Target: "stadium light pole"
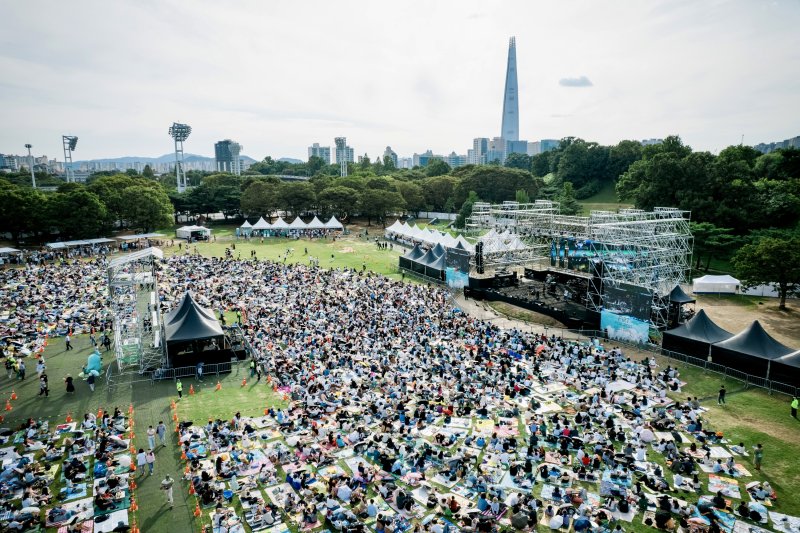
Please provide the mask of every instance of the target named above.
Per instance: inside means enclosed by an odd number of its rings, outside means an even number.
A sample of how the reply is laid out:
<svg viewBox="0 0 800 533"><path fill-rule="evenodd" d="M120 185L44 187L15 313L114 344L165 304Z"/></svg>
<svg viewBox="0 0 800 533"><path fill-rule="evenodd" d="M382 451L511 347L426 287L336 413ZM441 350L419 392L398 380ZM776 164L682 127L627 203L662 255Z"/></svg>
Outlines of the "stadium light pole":
<svg viewBox="0 0 800 533"><path fill-rule="evenodd" d="M177 185L177 189L179 193L185 192L187 188L187 182L183 167L183 143L189 136L192 130L191 126L175 122L169 129L169 135L174 139L175 147L175 164Z"/></svg>
<svg viewBox="0 0 800 533"><path fill-rule="evenodd" d="M36 189L36 185L35 176L33 165L33 159L31 151L32 147L32 144L26 143L25 146L28 150L30 169L31 173L32 185L33 189Z"/></svg>
<svg viewBox="0 0 800 533"><path fill-rule="evenodd" d="M74 177L72 171L72 153L76 148L78 140L77 136L62 135L62 143L64 152L66 172L66 180L68 183L74 181Z"/></svg>

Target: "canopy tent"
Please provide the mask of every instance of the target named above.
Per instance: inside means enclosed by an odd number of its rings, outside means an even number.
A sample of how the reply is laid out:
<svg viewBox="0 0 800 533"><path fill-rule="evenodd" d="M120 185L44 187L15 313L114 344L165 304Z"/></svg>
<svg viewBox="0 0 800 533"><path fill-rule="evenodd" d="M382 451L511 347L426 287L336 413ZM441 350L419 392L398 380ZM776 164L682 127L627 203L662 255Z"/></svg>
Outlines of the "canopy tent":
<svg viewBox="0 0 800 533"><path fill-rule="evenodd" d="M385 229L386 232L397 233L401 232L401 231L403 227L403 223L398 219L396 219L394 223Z"/></svg>
<svg viewBox="0 0 800 533"><path fill-rule="evenodd" d="M764 376L768 373L769 361L794 353L795 350L784 345L777 341L766 332L758 321L754 322L740 333L725 340L712 345L711 350L712 361L719 364L754 375Z"/></svg>
<svg viewBox="0 0 800 533"><path fill-rule="evenodd" d="M412 269L412 263L420 258L424 253L419 246L420 245L416 245L405 254L399 258L399 265L401 268Z"/></svg>
<svg viewBox="0 0 800 533"><path fill-rule="evenodd" d="M343 225L337 220L335 216L332 216L330 220L324 224L325 228L329 229L342 230L344 229Z"/></svg>
<svg viewBox="0 0 800 533"><path fill-rule="evenodd" d="M119 236L115 238L123 240L134 240L154 238L160 237L164 237L164 234L156 233L144 233L142 234L129 235L123 236Z"/></svg>
<svg viewBox="0 0 800 533"><path fill-rule="evenodd" d="M223 331L218 321L210 310L203 307L192 297L191 293L187 291L178 306L163 317L167 342L185 342L223 336Z"/></svg>
<svg viewBox="0 0 800 533"><path fill-rule="evenodd" d="M193 238L198 239L196 238L210 239L211 235L211 229L202 226L192 225L190 226L184 226L176 230L176 234L177 238L189 239Z"/></svg>
<svg viewBox="0 0 800 533"><path fill-rule="evenodd" d="M437 245L431 249L433 253L437 258L442 257L445 255L446 251L445 247L440 243L439 244L435 244Z"/></svg>
<svg viewBox="0 0 800 533"><path fill-rule="evenodd" d="M433 278L444 281L445 279L445 269L446 271L445 255L443 254L429 264L425 266L425 275L428 277Z"/></svg>
<svg viewBox="0 0 800 533"><path fill-rule="evenodd" d="M17 249L8 247L0 247L0 255L10 254L17 253L21 253L21 251Z"/></svg>
<svg viewBox="0 0 800 533"><path fill-rule="evenodd" d="M289 226L289 229L298 230L303 230L307 228L307 226L298 215Z"/></svg>
<svg viewBox="0 0 800 533"><path fill-rule="evenodd" d="M272 229L280 230L289 228L289 224L287 224L280 216L272 225Z"/></svg>
<svg viewBox="0 0 800 533"><path fill-rule="evenodd" d="M680 304L693 303L697 300L686 294L680 286L681 285L676 285L670 293L669 296L669 300L671 303Z"/></svg>
<svg viewBox="0 0 800 533"><path fill-rule="evenodd" d="M251 228L253 227L246 219L243 224L239 227L242 229L246 229ZM263 220L263 219L264 218L260 219Z"/></svg>
<svg viewBox="0 0 800 533"><path fill-rule="evenodd" d="M307 228L310 229L324 229L325 225L316 217L318 216L314 216L314 218L307 224Z"/></svg>
<svg viewBox="0 0 800 533"><path fill-rule="evenodd" d="M734 294L739 292L740 285L740 281L729 275L721 275L719 276L707 275L693 280L693 294L704 293Z"/></svg>
<svg viewBox="0 0 800 533"><path fill-rule="evenodd" d="M272 227L273 226L262 217L260 217L258 221L252 226L252 230L256 231L267 230L271 229Z"/></svg>
<svg viewBox="0 0 800 533"><path fill-rule="evenodd" d="M712 344L732 338L733 334L721 328L709 318L702 308L695 316L685 323L673 329L663 332L662 349L697 357L707 357Z"/></svg>
<svg viewBox="0 0 800 533"><path fill-rule="evenodd" d="M800 350L770 361L767 378L771 380L796 386L800 383Z"/></svg>

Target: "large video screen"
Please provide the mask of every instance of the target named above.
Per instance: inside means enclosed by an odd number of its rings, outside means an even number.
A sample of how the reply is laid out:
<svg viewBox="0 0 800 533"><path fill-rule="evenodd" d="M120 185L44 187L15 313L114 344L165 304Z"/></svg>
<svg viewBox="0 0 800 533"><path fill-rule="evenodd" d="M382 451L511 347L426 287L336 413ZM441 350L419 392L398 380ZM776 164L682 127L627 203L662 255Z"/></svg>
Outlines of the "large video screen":
<svg viewBox="0 0 800 533"><path fill-rule="evenodd" d="M445 262L446 267L445 274L446 283L449 287L456 288L462 288L468 285L469 280L470 258L470 253L466 250L449 248L446 253Z"/></svg>
<svg viewBox="0 0 800 533"><path fill-rule="evenodd" d="M614 339L637 343L648 343L650 326L648 321L644 321L630 316L620 315L609 311L603 310L601 313L601 328L610 339Z"/></svg>
<svg viewBox="0 0 800 533"><path fill-rule="evenodd" d="M624 283L613 284L607 281L603 286L603 309L618 314L631 316L644 321L649 321L651 313L652 303L652 296L650 292L644 288Z"/></svg>

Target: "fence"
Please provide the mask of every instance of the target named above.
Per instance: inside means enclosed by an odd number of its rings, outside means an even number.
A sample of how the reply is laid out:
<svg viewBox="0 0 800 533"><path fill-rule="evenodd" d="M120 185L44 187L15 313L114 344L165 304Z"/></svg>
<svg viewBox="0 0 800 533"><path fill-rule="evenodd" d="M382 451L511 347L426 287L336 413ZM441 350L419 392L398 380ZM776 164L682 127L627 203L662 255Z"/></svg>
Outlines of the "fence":
<svg viewBox="0 0 800 533"><path fill-rule="evenodd" d="M651 344L638 344L616 339L612 339L614 343L648 352L680 362L742 382L746 388L753 386L767 390L771 395L775 392L792 396L796 396L800 391L800 387L793 385L769 379L765 377L752 375L708 360L664 349L659 346ZM596 330L561 330L587 337L606 338L605 332Z"/></svg>

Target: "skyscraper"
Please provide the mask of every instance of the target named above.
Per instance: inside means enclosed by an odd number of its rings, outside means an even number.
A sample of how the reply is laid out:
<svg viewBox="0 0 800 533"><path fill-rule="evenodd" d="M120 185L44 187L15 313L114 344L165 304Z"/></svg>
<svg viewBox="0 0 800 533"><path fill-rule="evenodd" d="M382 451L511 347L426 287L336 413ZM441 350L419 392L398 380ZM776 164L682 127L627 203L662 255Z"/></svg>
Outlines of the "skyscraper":
<svg viewBox="0 0 800 533"><path fill-rule="evenodd" d="M308 147L308 154L309 158L313 156L319 157L321 159L327 164L331 164L331 151L330 146L320 146L319 143L314 143L313 145Z"/></svg>
<svg viewBox="0 0 800 533"><path fill-rule="evenodd" d="M229 139L215 143L215 150L216 168L218 172L227 172L237 175L241 175L242 166L240 158L241 145Z"/></svg>
<svg viewBox="0 0 800 533"><path fill-rule="evenodd" d="M501 137L508 141L519 141L519 114L518 91L515 38L512 36L509 41L509 45L504 97Z"/></svg>

